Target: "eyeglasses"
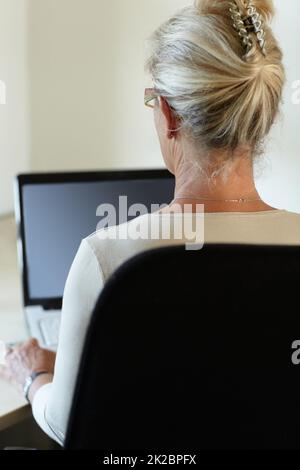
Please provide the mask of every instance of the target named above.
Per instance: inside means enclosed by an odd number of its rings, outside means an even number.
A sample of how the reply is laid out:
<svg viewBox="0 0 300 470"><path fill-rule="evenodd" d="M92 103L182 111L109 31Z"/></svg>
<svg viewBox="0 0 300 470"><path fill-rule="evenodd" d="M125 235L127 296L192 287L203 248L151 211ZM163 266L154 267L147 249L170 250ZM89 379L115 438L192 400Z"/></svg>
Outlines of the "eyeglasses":
<svg viewBox="0 0 300 470"><path fill-rule="evenodd" d="M156 93L154 88L147 88L145 89L144 100L145 106L146 106L153 109L154 107L155 109L155 101L160 95ZM179 115L177 115L173 107L170 106L171 110L172 109L176 116L179 120L181 119Z"/></svg>
<svg viewBox="0 0 300 470"><path fill-rule="evenodd" d="M146 88L145 91L144 100L145 106L146 106L153 109L155 107L155 103L154 100L158 98L158 96L153 88Z"/></svg>

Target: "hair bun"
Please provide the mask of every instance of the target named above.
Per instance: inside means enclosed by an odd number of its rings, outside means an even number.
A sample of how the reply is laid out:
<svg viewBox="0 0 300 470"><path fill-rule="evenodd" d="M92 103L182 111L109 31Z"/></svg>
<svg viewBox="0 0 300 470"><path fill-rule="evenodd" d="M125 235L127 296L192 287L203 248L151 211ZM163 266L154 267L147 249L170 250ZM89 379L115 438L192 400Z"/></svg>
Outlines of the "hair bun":
<svg viewBox="0 0 300 470"><path fill-rule="evenodd" d="M273 2L273 0L251 0L252 5L253 5L262 16L265 22L271 22L275 14L275 10ZM245 1L241 2L247 5L248 1Z"/></svg>
<svg viewBox="0 0 300 470"><path fill-rule="evenodd" d="M235 29L244 49L243 60L250 62L256 58L256 51L259 50L266 58L268 47L268 43L270 39L271 29L268 24L272 19L275 13L273 0L230 0L226 1L222 0L195 0L195 7L201 16L212 17L220 19L228 26L230 21L230 27Z"/></svg>
<svg viewBox="0 0 300 470"><path fill-rule="evenodd" d="M251 3L262 16L263 20L266 22L270 22L274 16L275 12L273 0L236 0L237 5L242 9L246 9ZM206 15L212 14L214 15L219 14L223 15L226 10L228 11L231 2L222 0L195 0L195 6L201 14Z"/></svg>

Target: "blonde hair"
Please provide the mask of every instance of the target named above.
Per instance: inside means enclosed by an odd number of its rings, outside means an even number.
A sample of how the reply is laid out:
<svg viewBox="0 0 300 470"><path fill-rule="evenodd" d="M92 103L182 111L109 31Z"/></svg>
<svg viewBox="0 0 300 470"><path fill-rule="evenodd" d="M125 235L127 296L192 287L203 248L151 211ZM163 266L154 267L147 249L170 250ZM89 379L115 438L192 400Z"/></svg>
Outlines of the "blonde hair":
<svg viewBox="0 0 300 470"><path fill-rule="evenodd" d="M265 56L254 32L249 32L252 45L245 55L245 47L239 34L234 28L229 8L232 2L221 0L196 0L194 6L182 9L155 31L150 40L151 54L146 66L153 79L154 87L159 95L163 96L181 119L182 127L192 138L195 144L207 149L223 149L232 152L244 145L249 146L254 154L258 153L278 114L285 80L285 72L282 60L282 52L269 26L274 14L273 2L269 0L252 0L252 4L262 16L265 35ZM247 1L237 0L235 3L243 14L247 14Z"/></svg>

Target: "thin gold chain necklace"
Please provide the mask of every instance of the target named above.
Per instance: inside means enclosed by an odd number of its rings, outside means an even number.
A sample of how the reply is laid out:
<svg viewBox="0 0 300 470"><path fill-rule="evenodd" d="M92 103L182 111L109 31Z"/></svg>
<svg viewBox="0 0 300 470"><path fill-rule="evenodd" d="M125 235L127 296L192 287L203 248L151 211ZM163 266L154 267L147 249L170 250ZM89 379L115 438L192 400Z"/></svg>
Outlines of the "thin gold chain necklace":
<svg viewBox="0 0 300 470"><path fill-rule="evenodd" d="M258 201L262 202L261 198L251 199L246 198L230 199L224 199L226 200L218 199L213 199L202 197L196 197L192 195L186 196L179 196L174 198L171 204L178 200L185 200L192 199L201 201L214 202L236 203L247 203L258 202Z"/></svg>

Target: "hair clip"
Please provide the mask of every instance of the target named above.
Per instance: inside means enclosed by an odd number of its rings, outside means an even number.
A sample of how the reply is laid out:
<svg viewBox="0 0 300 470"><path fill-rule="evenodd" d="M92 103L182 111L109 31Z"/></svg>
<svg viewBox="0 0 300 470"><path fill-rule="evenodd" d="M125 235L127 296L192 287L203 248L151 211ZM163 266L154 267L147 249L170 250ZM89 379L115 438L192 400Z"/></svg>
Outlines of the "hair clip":
<svg viewBox="0 0 300 470"><path fill-rule="evenodd" d="M231 18L233 21L233 27L238 33L242 40L243 45L246 47L247 54L253 46L253 41L249 33L255 33L255 34L263 55L266 55L265 42L265 38L264 23L261 14L257 10L252 4L251 0L248 0L246 6L247 12L247 16L243 16L243 15L238 5L234 0L234 2L230 2L230 6L229 10L231 14Z"/></svg>

